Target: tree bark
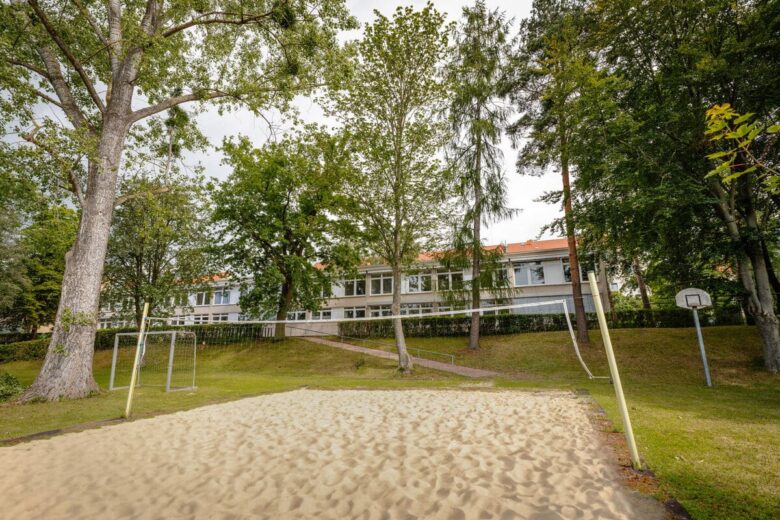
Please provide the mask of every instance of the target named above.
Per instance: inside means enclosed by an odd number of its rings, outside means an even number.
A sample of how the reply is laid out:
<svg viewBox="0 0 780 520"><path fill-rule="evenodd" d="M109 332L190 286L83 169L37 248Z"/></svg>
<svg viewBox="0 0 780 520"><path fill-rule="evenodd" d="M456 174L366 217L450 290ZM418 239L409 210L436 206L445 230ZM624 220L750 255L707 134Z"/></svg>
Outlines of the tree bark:
<svg viewBox="0 0 780 520"><path fill-rule="evenodd" d="M761 245L764 259L767 269L770 283L774 293L776 308L776 312L780 315L780 282L775 271L769 251L764 240L761 240Z"/></svg>
<svg viewBox="0 0 780 520"><path fill-rule="evenodd" d="M563 187L564 216L569 252L569 261L576 322L577 336L579 343L589 343L589 338L587 326L587 320L582 293L580 269L578 259L571 194L567 140L563 124L559 124L559 138L561 150L561 171ZM592 295L593 299L599 295Z"/></svg>
<svg viewBox="0 0 780 520"><path fill-rule="evenodd" d="M481 171L481 155L478 142L477 147L478 147L476 160L475 185L475 209L473 217L472 270L472 289L471 293L472 299L471 305L473 309L480 309L481 303L481 283L480 279L481 271L481 222L482 194ZM480 328L480 312L472 312L468 348L472 350L479 350Z"/></svg>
<svg viewBox="0 0 780 520"><path fill-rule="evenodd" d="M632 267L638 286L643 309L647 310L651 310L651 304L649 298L646 284L644 278L643 273L637 257L633 258Z"/></svg>
<svg viewBox="0 0 780 520"><path fill-rule="evenodd" d="M276 316L276 321L286 321L292 300L293 294L293 285L289 277L286 277L281 289L279 304ZM275 330L274 339L278 341L283 340L286 335L286 323L277 323L275 326Z"/></svg>
<svg viewBox="0 0 780 520"><path fill-rule="evenodd" d="M91 161L88 189L84 201L77 238L72 248L66 255L61 294L50 344L42 367L35 381L20 397L20 401L42 400L57 400L63 398L79 398L87 396L100 390L92 375L92 366L99 300L105 258L115 198L118 168L129 124L115 110L106 114L103 130L96 154L97 162Z"/></svg>
<svg viewBox="0 0 780 520"><path fill-rule="evenodd" d="M746 293L747 312L754 318L757 330L761 339L765 368L772 373L780 373L780 331L778 327L778 319L774 312L775 302L769 274L760 242L760 232L756 212L750 197L750 175L746 174L737 181L739 183L741 207L739 212L743 217L744 225L748 228L744 232L740 227L734 200L715 179L709 181L710 189L717 199L715 207L716 212L723 221L732 242L735 246L739 279Z"/></svg>
<svg viewBox="0 0 780 520"><path fill-rule="evenodd" d="M412 372L413 367L413 362L407 351L401 318L394 318L393 322L394 336L399 359L399 371L406 373ZM401 286L401 267L397 264L392 267L393 287L393 293L391 309L392 315L399 316L401 307L401 296L400 292Z"/></svg>

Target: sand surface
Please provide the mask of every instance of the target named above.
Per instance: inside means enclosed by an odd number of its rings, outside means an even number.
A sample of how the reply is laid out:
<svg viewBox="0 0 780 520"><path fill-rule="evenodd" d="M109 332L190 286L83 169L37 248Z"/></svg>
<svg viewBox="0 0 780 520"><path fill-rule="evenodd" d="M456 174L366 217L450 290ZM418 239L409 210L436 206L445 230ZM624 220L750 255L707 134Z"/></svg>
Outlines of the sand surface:
<svg viewBox="0 0 780 520"><path fill-rule="evenodd" d="M661 505L622 486L614 468L587 417L586 404L572 394L545 392L426 390L390 391L323 391L301 390L238 401L0 448L0 518L334 518L419 518L488 519L663 518Z"/></svg>

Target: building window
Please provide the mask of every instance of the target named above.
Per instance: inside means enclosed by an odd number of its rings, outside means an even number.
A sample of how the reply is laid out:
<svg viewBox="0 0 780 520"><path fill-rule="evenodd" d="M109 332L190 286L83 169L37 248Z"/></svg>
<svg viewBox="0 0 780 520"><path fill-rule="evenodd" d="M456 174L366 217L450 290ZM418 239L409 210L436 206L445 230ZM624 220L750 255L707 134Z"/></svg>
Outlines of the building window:
<svg viewBox="0 0 780 520"><path fill-rule="evenodd" d="M209 323L209 315L207 314L197 314L193 316L193 323L196 324L205 324Z"/></svg>
<svg viewBox="0 0 780 520"><path fill-rule="evenodd" d="M332 309L326 308L312 313L312 320L330 320L332 317Z"/></svg>
<svg viewBox="0 0 780 520"><path fill-rule="evenodd" d="M361 296L366 294L366 282L365 278L358 278L360 279L346 280L343 282L345 294L345 296Z"/></svg>
<svg viewBox="0 0 780 520"><path fill-rule="evenodd" d="M111 320L109 319L102 319L99 321L98 328L100 329L104 329L111 328Z"/></svg>
<svg viewBox="0 0 780 520"><path fill-rule="evenodd" d="M372 317L378 317L391 316L392 314L391 305L379 305L377 306L373 306L369 307L370 315Z"/></svg>
<svg viewBox="0 0 780 520"><path fill-rule="evenodd" d="M211 317L211 321L213 322L228 321L229 314L225 313L220 313L218 314L212 314Z"/></svg>
<svg viewBox="0 0 780 520"><path fill-rule="evenodd" d="M203 291L195 293L195 306L202 306L209 305L211 300L211 293L208 291Z"/></svg>
<svg viewBox="0 0 780 520"><path fill-rule="evenodd" d="M431 292L432 288L432 278L430 274L415 274L407 276L407 293Z"/></svg>
<svg viewBox="0 0 780 520"><path fill-rule="evenodd" d="M287 321L301 321L306 320L306 311L292 311L287 313Z"/></svg>
<svg viewBox="0 0 780 520"><path fill-rule="evenodd" d="M496 287L505 287L509 285L509 282L507 270L503 265L495 271L494 270L493 277L493 282Z"/></svg>
<svg viewBox="0 0 780 520"><path fill-rule="evenodd" d="M349 308L344 308L344 317L348 319L355 318L366 318L366 309L358 307L353 307Z"/></svg>
<svg viewBox="0 0 780 520"><path fill-rule="evenodd" d="M185 325L185 317L183 316L177 316L170 319L170 324L175 326L178 325Z"/></svg>
<svg viewBox="0 0 780 520"><path fill-rule="evenodd" d="M437 276L438 291L459 290L463 289L463 272L441 272Z"/></svg>
<svg viewBox="0 0 780 520"><path fill-rule="evenodd" d="M545 283L544 269L541 261L535 262L514 263L515 286L534 285L540 285Z"/></svg>
<svg viewBox="0 0 780 520"><path fill-rule="evenodd" d="M371 275L371 295L392 294L393 290L393 281L391 273L379 273Z"/></svg>
<svg viewBox="0 0 780 520"><path fill-rule="evenodd" d="M560 259L563 266L564 278L565 282L571 282L571 271L569 257ZM580 263L580 277L583 282L588 282L588 278L587 273L589 269L594 269L591 267L584 266Z"/></svg>
<svg viewBox="0 0 780 520"><path fill-rule="evenodd" d="M231 292L229 288L219 288L214 294L214 305L227 305L231 303Z"/></svg>
<svg viewBox="0 0 780 520"><path fill-rule="evenodd" d="M401 315L416 315L429 314L433 312L433 303L411 303L409 304L402 304L401 309Z"/></svg>

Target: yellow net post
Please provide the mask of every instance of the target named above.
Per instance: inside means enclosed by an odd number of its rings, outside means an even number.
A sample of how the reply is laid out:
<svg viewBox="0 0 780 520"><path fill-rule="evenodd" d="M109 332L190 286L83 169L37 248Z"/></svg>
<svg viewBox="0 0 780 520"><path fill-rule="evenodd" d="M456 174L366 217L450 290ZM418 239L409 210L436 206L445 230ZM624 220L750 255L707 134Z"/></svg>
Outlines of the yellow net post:
<svg viewBox="0 0 780 520"><path fill-rule="evenodd" d="M624 395L621 381L605 316L595 273L591 270L588 274L592 297L596 311L601 331L617 401L618 407L621 415L628 447L633 467L636 469L641 469L641 463Z"/></svg>
<svg viewBox="0 0 780 520"><path fill-rule="evenodd" d="M137 343L135 356L126 406L124 417L129 418L131 414L132 403L139 369L141 348L144 340L144 336L147 323L147 318L149 305L147 301L143 306L142 318Z"/></svg>

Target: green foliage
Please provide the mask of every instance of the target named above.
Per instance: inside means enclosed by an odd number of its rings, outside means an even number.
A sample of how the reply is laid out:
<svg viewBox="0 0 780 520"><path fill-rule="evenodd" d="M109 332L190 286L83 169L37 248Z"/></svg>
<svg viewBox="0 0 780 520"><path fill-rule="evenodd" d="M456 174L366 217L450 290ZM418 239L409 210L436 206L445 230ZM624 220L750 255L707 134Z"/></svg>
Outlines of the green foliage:
<svg viewBox="0 0 780 520"><path fill-rule="evenodd" d="M323 295L328 296L331 285L341 274L356 265L358 257L351 243L352 225L339 216L343 209L347 165L340 139L315 128L308 128L296 135L256 150L247 138L226 141L223 146L227 163L234 169L230 176L214 193L214 219L222 240L219 250L231 274L242 283L241 306L244 313L263 316L269 313L284 320L288 310L306 309L315 310L321 306Z"/></svg>
<svg viewBox="0 0 780 520"><path fill-rule="evenodd" d="M357 238L366 245L370 254L381 258L394 268L412 264L421 250L435 250L440 243L448 212L445 172L436 155L445 142L444 123L439 117L444 105L447 85L443 77L443 61L447 48L448 38L443 16L429 4L420 11L400 6L390 19L377 12L375 21L364 28L364 37L352 46L350 58L329 75L329 110L340 120L348 134L353 169L345 210L358 225Z"/></svg>
<svg viewBox="0 0 780 520"><path fill-rule="evenodd" d="M568 326L564 314L505 314L482 316L480 322L480 335L487 336L535 332L568 331ZM636 309L618 311L608 315L609 328L621 329L628 328L659 328L688 327L692 326L691 312L685 309L673 309L651 310ZM471 316L437 317L406 318L402 320L405 335L409 337L434 337L469 336ZM339 323L339 335L356 338L377 337L388 337L393 335L392 320L372 320L363 322L347 322ZM702 326L742 324L742 319L738 310L733 308L722 308L700 312ZM587 314L589 328L594 329L598 327L597 315Z"/></svg>
<svg viewBox="0 0 780 520"><path fill-rule="evenodd" d="M11 309L4 313L4 321L8 326L35 333L40 325L53 324L60 296L63 274L65 267L65 256L72 246L76 236L78 225L78 213L66 206L47 206L36 212L30 225L22 230L19 243L24 255L22 262L27 283L15 300Z"/></svg>
<svg viewBox="0 0 780 520"><path fill-rule="evenodd" d="M502 165L502 155L499 147L508 118L508 107L504 101L510 46L508 41L509 25L501 11L488 11L483 1L477 1L474 6L463 8L463 19L458 28L447 70L447 77L451 91L448 114L454 137L450 145L451 174L465 209L465 221L463 225L467 230L476 219L485 224L511 216L512 212L507 206L506 182Z"/></svg>
<svg viewBox="0 0 780 520"><path fill-rule="evenodd" d="M4 344L0 345L0 363L25 360L38 359L42 359L45 357L49 341L48 337L31 340Z"/></svg>
<svg viewBox="0 0 780 520"><path fill-rule="evenodd" d="M604 255L613 267L629 278L634 258L640 259L654 294L669 295L686 286L698 286L723 297L745 296L746 291L738 276L738 258L752 239L762 242L771 250L777 242L779 205L746 175L738 182L722 183L720 176L706 177L712 166L706 155L712 152L705 125L705 113L715 100L727 100L767 121L778 105L776 56L780 46L771 22L777 15L777 6L766 2L736 5L725 0L713 2L654 0L647 2L623 0L593 2L585 6L582 19L586 22L574 38L578 55L589 57L597 66L572 89L570 119L576 128L576 138L571 141L571 158L577 175L574 189L577 232L586 249ZM752 207L763 216L752 231L742 217ZM768 138L760 142L768 165L777 163L777 147L763 148ZM737 222L740 237L734 238L727 230L730 222ZM722 214L723 207L734 214Z"/></svg>
<svg viewBox="0 0 780 520"><path fill-rule="evenodd" d="M449 148L450 174L459 197L464 219L455 222L454 237L448 263L459 263L472 268L472 279L468 282L472 303L480 301L482 289L497 290L505 287L506 278L498 275L503 267L496 256L499 251L487 251L482 247L481 226L510 217L516 212L507 206L507 188L502 162L502 154L499 147L508 118L508 108L504 100L506 89L506 69L510 51L508 36L510 27L502 11L488 11L483 1L477 1L474 6L463 8L463 19L458 28L447 69L447 77L451 93L448 113L453 135Z"/></svg>
<svg viewBox="0 0 780 520"><path fill-rule="evenodd" d="M640 297L635 295L627 295L619 291L613 291L611 300L613 308L616 312L640 310L642 309L642 302Z"/></svg>
<svg viewBox="0 0 780 520"><path fill-rule="evenodd" d="M0 125L5 135L13 133L22 137L6 148L19 170L43 186L72 195L78 203L77 187L88 186L89 163L95 161L112 92L120 92L130 80L142 104L153 108L135 119L125 155L125 170L142 168L151 151L167 144L167 132L163 121L166 111L183 103L198 103L198 111L210 103L224 110L244 106L256 112L271 107L287 109L294 95L309 91L318 80L326 59L336 52L336 31L355 28L357 22L349 15L342 0L251 0L187 0L173 3L135 3L123 4L119 13L97 3L54 4L50 2L6 3L0 9L0 24L6 29L0 38L0 63L3 97L0 103ZM54 111L35 109L36 104L50 106ZM200 134L188 132L182 137L183 141ZM58 75L68 79L66 83L57 84ZM136 70L131 79L122 75Z"/></svg>
<svg viewBox="0 0 780 520"><path fill-rule="evenodd" d="M778 140L776 135L780 130L780 124L766 125L754 119L755 113L738 114L728 102L722 105L715 105L706 111L707 128L705 133L713 143L720 141L725 143L725 148L707 155L717 166L708 173L707 177L720 176L724 183L729 183L745 175L755 172L757 178L761 180L769 193L780 194L780 169L766 160L768 153ZM755 151L756 145L762 145L763 151Z"/></svg>
<svg viewBox="0 0 780 520"><path fill-rule="evenodd" d="M20 393L23 388L16 377L6 371L2 371L0 374L0 402L1 402Z"/></svg>
<svg viewBox="0 0 780 520"><path fill-rule="evenodd" d="M121 183L126 199L116 208L109 241L104 275L105 281L102 296L102 306L112 310L118 318L139 323L144 302L150 303L149 314L155 316L169 316L176 305L181 305L188 292L203 287L204 275L210 272L211 264L207 251L211 244L208 226L208 198L203 187L204 179L172 173L132 177Z"/></svg>

